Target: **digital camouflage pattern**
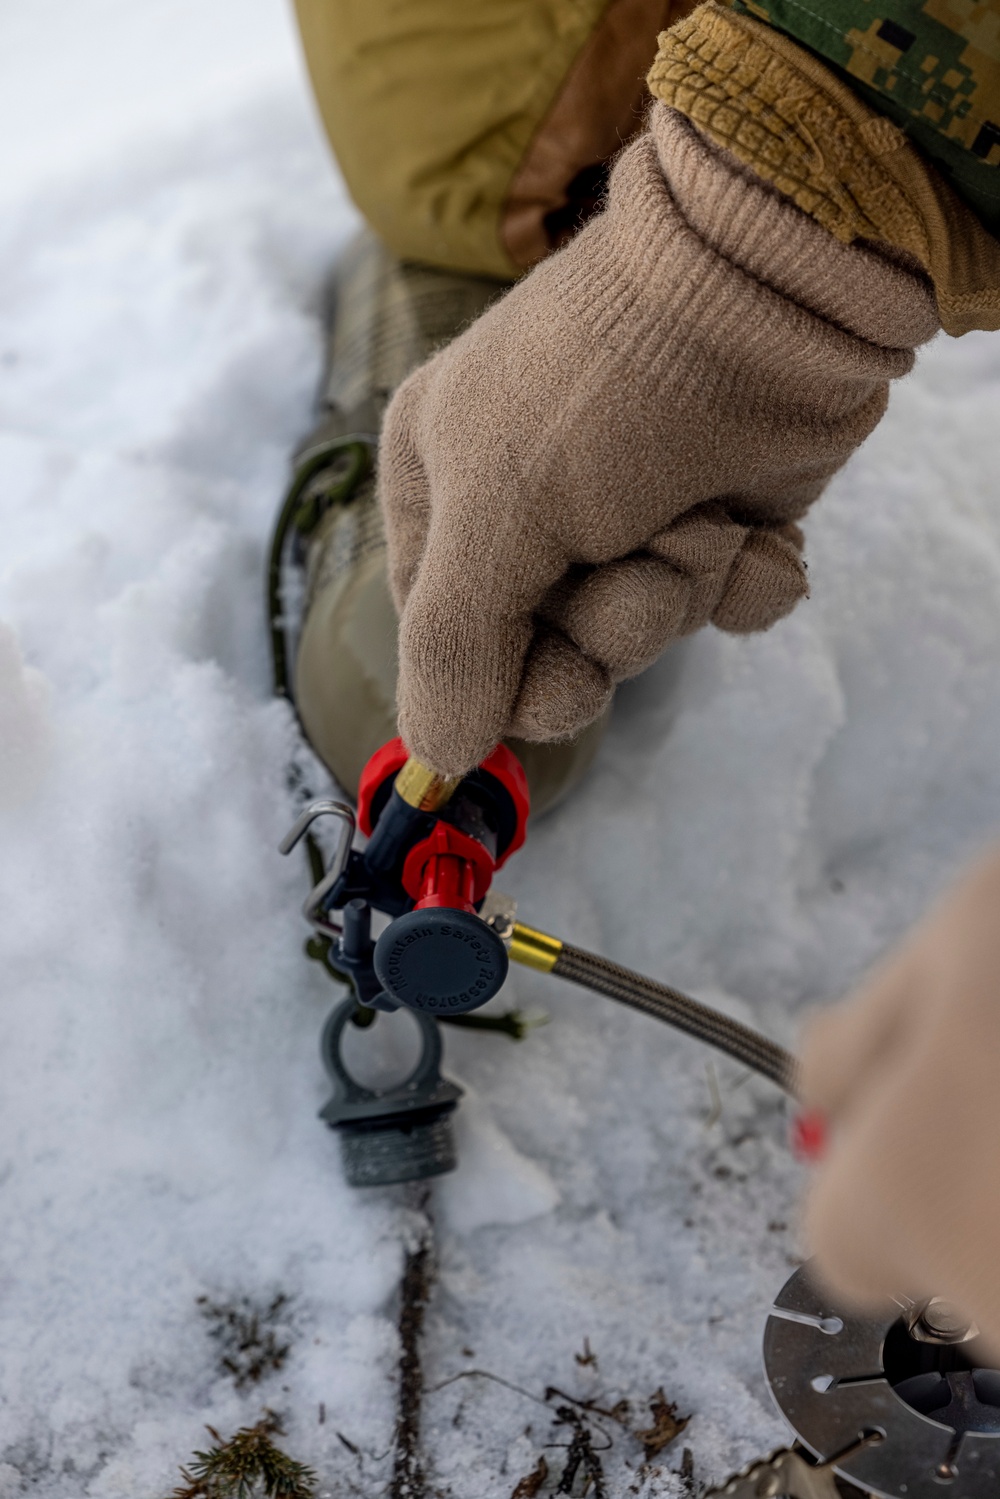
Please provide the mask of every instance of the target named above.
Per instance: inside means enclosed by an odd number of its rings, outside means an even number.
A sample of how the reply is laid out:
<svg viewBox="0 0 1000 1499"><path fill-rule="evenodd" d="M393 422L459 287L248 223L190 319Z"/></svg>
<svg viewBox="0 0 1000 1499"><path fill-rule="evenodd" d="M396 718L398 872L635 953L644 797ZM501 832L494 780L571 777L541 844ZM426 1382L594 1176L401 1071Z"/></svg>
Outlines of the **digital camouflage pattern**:
<svg viewBox="0 0 1000 1499"><path fill-rule="evenodd" d="M732 0L732 8L771 24L833 66L857 94L903 129L934 163L993 233L1000 233L1000 0L821 0Z"/></svg>

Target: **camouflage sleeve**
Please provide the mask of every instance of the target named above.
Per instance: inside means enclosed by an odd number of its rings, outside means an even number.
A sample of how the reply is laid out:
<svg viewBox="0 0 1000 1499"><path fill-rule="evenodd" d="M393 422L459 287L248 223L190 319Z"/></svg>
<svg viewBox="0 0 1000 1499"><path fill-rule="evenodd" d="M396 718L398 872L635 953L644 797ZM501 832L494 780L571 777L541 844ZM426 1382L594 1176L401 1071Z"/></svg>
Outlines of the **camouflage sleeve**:
<svg viewBox="0 0 1000 1499"><path fill-rule="evenodd" d="M991 232L1000 234L1000 0L734 0L732 8L762 19L820 57L874 108L894 122L916 143Z"/></svg>

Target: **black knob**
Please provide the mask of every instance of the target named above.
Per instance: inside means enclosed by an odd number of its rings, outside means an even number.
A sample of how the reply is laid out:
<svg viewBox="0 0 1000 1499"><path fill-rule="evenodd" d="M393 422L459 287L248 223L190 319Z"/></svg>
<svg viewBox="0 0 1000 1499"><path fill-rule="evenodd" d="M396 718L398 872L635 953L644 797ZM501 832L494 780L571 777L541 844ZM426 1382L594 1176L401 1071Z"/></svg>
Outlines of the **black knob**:
<svg viewBox="0 0 1000 1499"><path fill-rule="evenodd" d="M374 965L378 979L391 998L412 1009L438 1014L459 1014L481 1007L501 989L508 972L508 955L500 937L475 914L459 910L439 908L411 911L394 920L380 936L375 946Z"/></svg>

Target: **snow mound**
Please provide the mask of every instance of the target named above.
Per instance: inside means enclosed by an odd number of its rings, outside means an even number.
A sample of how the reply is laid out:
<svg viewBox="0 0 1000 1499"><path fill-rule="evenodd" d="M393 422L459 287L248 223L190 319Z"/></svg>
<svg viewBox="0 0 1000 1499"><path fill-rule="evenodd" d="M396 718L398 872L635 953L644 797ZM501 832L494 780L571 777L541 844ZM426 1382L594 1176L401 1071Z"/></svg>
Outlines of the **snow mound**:
<svg viewBox="0 0 1000 1499"><path fill-rule="evenodd" d="M518 1150L494 1121L483 1101L467 1090L458 1118L455 1132L458 1155L458 1168L441 1182L437 1192L442 1223L457 1236L488 1226L524 1224L552 1211L559 1203L559 1190L545 1169Z"/></svg>

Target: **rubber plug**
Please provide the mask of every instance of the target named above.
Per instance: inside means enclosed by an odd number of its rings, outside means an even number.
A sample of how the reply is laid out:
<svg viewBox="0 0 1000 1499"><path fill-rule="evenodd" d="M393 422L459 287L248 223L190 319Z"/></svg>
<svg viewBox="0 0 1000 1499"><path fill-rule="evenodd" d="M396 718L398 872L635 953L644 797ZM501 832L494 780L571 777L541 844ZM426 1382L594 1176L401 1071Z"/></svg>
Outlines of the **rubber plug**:
<svg viewBox="0 0 1000 1499"><path fill-rule="evenodd" d="M357 1006L353 997L335 1007L324 1026L320 1046L322 1061L333 1086L333 1095L321 1111L320 1117L339 1133L346 1176L352 1187L378 1186L427 1178L453 1170L457 1161L450 1119L463 1090L440 1074L442 1047L438 1023L430 1016L417 1014L414 1020L422 1036L421 1056L411 1074L382 1093L361 1083L349 1069L342 1045L345 1032L356 1018Z"/></svg>
<svg viewBox="0 0 1000 1499"><path fill-rule="evenodd" d="M460 910L439 908L425 911L413 910L396 919L380 936L374 950L374 968L381 985L394 1000L412 1009L437 1014L461 1014L482 1006L500 990L508 973L508 955L500 937L477 916Z"/></svg>

